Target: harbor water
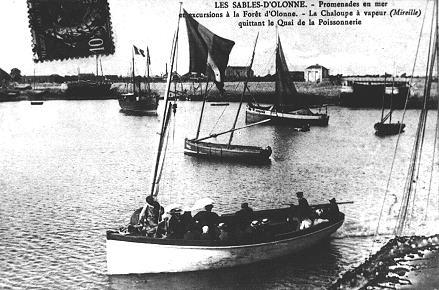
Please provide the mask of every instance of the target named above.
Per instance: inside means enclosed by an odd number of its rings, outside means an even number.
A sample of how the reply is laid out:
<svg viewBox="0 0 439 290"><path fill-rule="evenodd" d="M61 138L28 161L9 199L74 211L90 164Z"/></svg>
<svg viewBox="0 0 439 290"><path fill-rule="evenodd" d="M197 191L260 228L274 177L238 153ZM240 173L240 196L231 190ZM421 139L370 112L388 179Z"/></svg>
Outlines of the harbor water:
<svg viewBox="0 0 439 290"><path fill-rule="evenodd" d="M392 234L404 187L419 111L411 110L405 114L406 129L399 139L399 148L392 168L392 161L398 136L382 138L374 135L373 125L381 118L381 110L354 110L338 107L329 107L329 127L312 127L309 132L299 132L288 126L260 125L235 132L233 143L272 147L271 164L253 165L197 159L183 154L184 137L195 137L202 102L180 102L171 128L165 169L158 197L161 204L179 203L190 207L198 198L209 197L215 201L214 211L221 213L236 212L242 202L248 202L253 209L266 209L297 202L295 192L302 191L310 203L324 203L334 196L339 201L351 201L355 203L339 207L347 215L344 225L329 239L316 248L277 260L222 270L172 274L110 276L106 274L105 230L126 225L132 212L142 205L149 192L157 147L163 102L159 105L158 116L130 116L120 113L117 100L83 101L45 101L42 106L32 106L27 102L0 103L0 289L7 289L225 289L270 289L287 288L304 289L325 288L343 272L360 263ZM436 112L430 112L423 156L426 163L419 173L417 194L409 214L408 234L435 234L434 224L438 223L438 181L429 182ZM230 129L238 104L233 102L228 106L211 106L207 102L200 137ZM382 207L379 231L382 235L373 243ZM243 126L246 113L242 110L237 126ZM228 134L212 140L216 142L228 142ZM402 111L395 111L393 120L401 120ZM138 257L153 262L161 257Z"/></svg>

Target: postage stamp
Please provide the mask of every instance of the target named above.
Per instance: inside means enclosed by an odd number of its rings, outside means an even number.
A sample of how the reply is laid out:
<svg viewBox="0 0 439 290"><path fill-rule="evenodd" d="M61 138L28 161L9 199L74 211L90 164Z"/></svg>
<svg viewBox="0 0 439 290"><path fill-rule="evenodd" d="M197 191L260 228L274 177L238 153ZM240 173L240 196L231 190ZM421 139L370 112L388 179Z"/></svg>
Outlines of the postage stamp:
<svg viewBox="0 0 439 290"><path fill-rule="evenodd" d="M109 8L107 0L27 0L30 26L33 39L34 62L42 61L59 60L72 58L87 57L93 55L106 55L113 54L115 49L112 35L112 31Z"/></svg>

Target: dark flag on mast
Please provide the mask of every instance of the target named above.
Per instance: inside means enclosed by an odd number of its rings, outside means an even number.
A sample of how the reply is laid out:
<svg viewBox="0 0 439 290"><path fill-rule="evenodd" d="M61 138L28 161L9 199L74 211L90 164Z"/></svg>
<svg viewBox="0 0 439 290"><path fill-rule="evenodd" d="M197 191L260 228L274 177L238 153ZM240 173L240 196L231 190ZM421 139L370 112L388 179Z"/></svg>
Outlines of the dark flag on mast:
<svg viewBox="0 0 439 290"><path fill-rule="evenodd" d="M147 47L147 57L146 55L147 59L147 64L150 65L151 63L149 51L149 47Z"/></svg>
<svg viewBox="0 0 439 290"><path fill-rule="evenodd" d="M208 73L208 67L213 73L214 77L214 81L218 89L222 92L224 91L223 87L224 75L228 62L231 50L235 43L232 41L216 35L195 20L184 10L184 16L186 19L186 23L189 42L190 58L190 67L188 71L206 74Z"/></svg>
<svg viewBox="0 0 439 290"><path fill-rule="evenodd" d="M134 45L133 44L133 48L136 55L142 55L142 57L145 57L144 50L138 48Z"/></svg>

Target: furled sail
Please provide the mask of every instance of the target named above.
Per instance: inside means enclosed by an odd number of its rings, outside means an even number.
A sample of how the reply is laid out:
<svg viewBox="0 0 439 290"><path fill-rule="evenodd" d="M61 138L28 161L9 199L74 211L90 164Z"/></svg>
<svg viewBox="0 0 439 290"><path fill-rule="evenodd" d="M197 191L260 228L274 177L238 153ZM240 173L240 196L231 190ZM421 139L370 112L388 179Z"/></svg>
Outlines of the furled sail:
<svg viewBox="0 0 439 290"><path fill-rule="evenodd" d="M216 35L195 20L184 10L184 16L186 19L186 23L189 42L190 58L190 66L189 71L210 75L213 71L214 81L218 89L222 92L224 85L223 83L225 70L227 66L229 58L229 55L235 43L232 41Z"/></svg>
<svg viewBox="0 0 439 290"><path fill-rule="evenodd" d="M305 107L300 103L299 95L291 78L287 64L285 58L280 40L278 37L278 42L276 52L276 76L275 91L277 98L276 106L278 111L285 112L291 111L300 109Z"/></svg>

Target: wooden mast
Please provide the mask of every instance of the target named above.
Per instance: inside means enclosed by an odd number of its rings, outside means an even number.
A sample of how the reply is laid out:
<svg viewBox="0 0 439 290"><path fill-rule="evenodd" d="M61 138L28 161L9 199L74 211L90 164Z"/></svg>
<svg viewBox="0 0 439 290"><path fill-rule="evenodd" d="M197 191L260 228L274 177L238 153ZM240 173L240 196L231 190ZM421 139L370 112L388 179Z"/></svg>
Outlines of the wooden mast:
<svg viewBox="0 0 439 290"><path fill-rule="evenodd" d="M133 94L135 94L135 69L134 54L134 46L132 49L132 80L133 90Z"/></svg>
<svg viewBox="0 0 439 290"><path fill-rule="evenodd" d="M168 101L170 89L171 79L171 74L167 74L167 83L164 96L164 108L161 127L160 136L159 148L158 148L155 167L152 185L150 195L153 196L156 188L156 180L159 167L161 153L162 149L161 147L165 133L167 124L167 118L169 107ZM177 27L176 32L174 37L174 41L171 54L171 58L170 71L172 72L173 67L175 58L176 47L178 40L180 17L182 4L180 1L180 7L179 11ZM146 209L146 204L142 211L143 214Z"/></svg>
<svg viewBox="0 0 439 290"><path fill-rule="evenodd" d="M384 119L383 121L384 115L384 109L385 103L386 87L386 82L387 74L385 71L384 86L384 90L382 100L382 106L381 119L381 123L384 123Z"/></svg>
<svg viewBox="0 0 439 290"><path fill-rule="evenodd" d="M208 87L209 81L207 78L206 84L205 95L204 93L202 107L199 119L195 140L197 140L199 136L201 126L202 118L204 110L207 97ZM202 85L201 83L201 87L202 89Z"/></svg>
<svg viewBox="0 0 439 290"><path fill-rule="evenodd" d="M147 58L146 62L147 70L147 80L146 78L147 84L147 89L149 93L150 89L150 61L149 48L147 45Z"/></svg>
<svg viewBox="0 0 439 290"><path fill-rule="evenodd" d="M244 82L244 86L243 91L241 95L240 102L237 111L234 121L231 131L230 138L229 137L228 147L229 147L232 141L236 125L238 119L245 93L246 92L252 66L255 54L255 51L259 33L258 33L255 40L253 51L250 63L248 67L247 68L246 74L246 78Z"/></svg>

